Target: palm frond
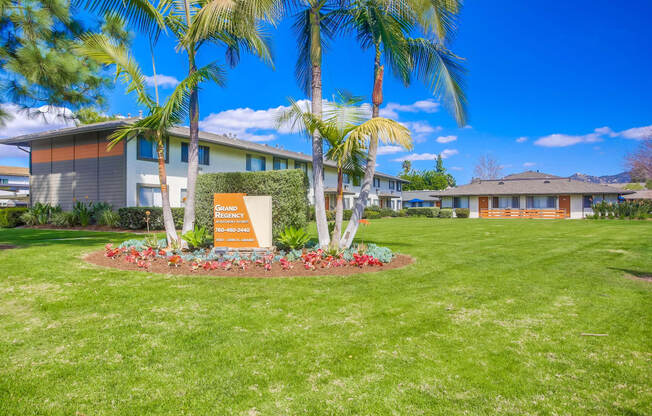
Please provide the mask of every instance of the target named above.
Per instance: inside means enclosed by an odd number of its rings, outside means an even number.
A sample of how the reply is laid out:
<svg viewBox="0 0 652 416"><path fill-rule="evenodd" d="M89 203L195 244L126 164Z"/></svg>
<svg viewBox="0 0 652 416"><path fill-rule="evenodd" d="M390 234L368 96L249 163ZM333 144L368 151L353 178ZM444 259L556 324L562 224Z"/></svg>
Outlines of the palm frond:
<svg viewBox="0 0 652 416"><path fill-rule="evenodd" d="M85 55L103 65L108 66L115 65L116 69L116 79L121 79L127 86L126 93L136 92L138 98L138 102L144 105L150 109L154 107L155 103L146 90L144 80L144 76L136 60L129 53L124 46L119 44L102 34L86 34L81 36L81 42L76 48L78 53Z"/></svg>
<svg viewBox="0 0 652 416"><path fill-rule="evenodd" d="M162 12L148 0L73 0L73 5L101 15L109 13L119 15L132 25L141 31L149 34L155 36L160 32L166 32L165 24Z"/></svg>
<svg viewBox="0 0 652 416"><path fill-rule="evenodd" d="M418 78L422 80L436 97L442 97L453 113L459 126L467 125L467 100L464 90L464 75L466 71L462 64L463 59L455 55L439 43L434 41L422 38L409 39L409 45L415 71Z"/></svg>
<svg viewBox="0 0 652 416"><path fill-rule="evenodd" d="M376 117L369 120L353 129L349 136L354 140L360 141L367 140L373 136L378 138L382 142L388 144L392 144L401 146L408 150L412 150L413 144L409 129L397 122L396 121L380 117Z"/></svg>
<svg viewBox="0 0 652 416"><path fill-rule="evenodd" d="M278 128L287 127L292 131L298 133L305 134L310 137L319 127L321 123L321 120L313 115L311 111L309 102L304 102L303 106L298 102L292 98L288 98L290 104L289 108L281 110L275 115L275 123Z"/></svg>

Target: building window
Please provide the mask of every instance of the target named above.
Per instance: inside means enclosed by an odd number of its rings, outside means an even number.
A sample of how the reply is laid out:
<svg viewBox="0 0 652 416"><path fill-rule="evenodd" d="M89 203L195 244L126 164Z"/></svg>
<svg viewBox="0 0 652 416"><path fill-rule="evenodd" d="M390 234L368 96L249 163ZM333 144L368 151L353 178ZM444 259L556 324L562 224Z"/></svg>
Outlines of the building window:
<svg viewBox="0 0 652 416"><path fill-rule="evenodd" d="M0 184L8 184L8 179L6 178L0 178Z"/></svg>
<svg viewBox="0 0 652 416"><path fill-rule="evenodd" d="M494 204L498 199L498 203L496 207L494 208L507 209L518 209L520 204L519 201L519 197L494 197Z"/></svg>
<svg viewBox="0 0 652 416"><path fill-rule="evenodd" d="M467 197L454 197L453 200L453 208L469 208L469 198Z"/></svg>
<svg viewBox="0 0 652 416"><path fill-rule="evenodd" d="M152 185L140 184L137 186L138 190L138 206L143 207L161 207L162 205L161 191L159 185Z"/></svg>
<svg viewBox="0 0 652 416"><path fill-rule="evenodd" d="M294 165L295 169L301 169L304 173L308 174L308 163L306 162L294 161Z"/></svg>
<svg viewBox="0 0 652 416"><path fill-rule="evenodd" d="M527 209L556 209L556 197L552 196L527 196Z"/></svg>
<svg viewBox="0 0 652 416"><path fill-rule="evenodd" d="M395 181L390 180L389 183L389 188L390 190L394 190L395 188Z"/></svg>
<svg viewBox="0 0 652 416"><path fill-rule="evenodd" d="M345 198L347 197L343 198L343 206L345 210L351 209L351 207L350 198Z"/></svg>
<svg viewBox="0 0 652 416"><path fill-rule="evenodd" d="M149 140L141 136L137 137L137 160L158 161L157 150L157 143ZM167 138L164 144L165 162L168 163L169 159L169 141Z"/></svg>
<svg viewBox="0 0 652 416"><path fill-rule="evenodd" d="M584 195L583 198L583 208L592 208L593 202L593 196L591 195Z"/></svg>
<svg viewBox="0 0 652 416"><path fill-rule="evenodd" d="M343 176L343 183L345 184L349 184L350 182L350 177L348 173L344 173Z"/></svg>
<svg viewBox="0 0 652 416"><path fill-rule="evenodd" d="M288 159L287 159L275 157L273 159L273 169L276 170L283 170L288 169Z"/></svg>
<svg viewBox="0 0 652 416"><path fill-rule="evenodd" d="M397 181L396 186L397 191L400 191L398 192L402 191L402 183L399 181Z"/></svg>
<svg viewBox="0 0 652 416"><path fill-rule="evenodd" d="M246 158L246 171L266 171L266 158L263 156L253 156L247 153Z"/></svg>
<svg viewBox="0 0 652 416"><path fill-rule="evenodd" d="M207 146L201 146L201 145L197 147L199 151L198 154L198 163L201 165L210 165L210 148ZM189 143L181 143L181 161L187 163L188 161L188 155Z"/></svg>
<svg viewBox="0 0 652 416"><path fill-rule="evenodd" d="M373 182L373 186L377 188L380 188L381 185L380 178L378 178L374 177Z"/></svg>

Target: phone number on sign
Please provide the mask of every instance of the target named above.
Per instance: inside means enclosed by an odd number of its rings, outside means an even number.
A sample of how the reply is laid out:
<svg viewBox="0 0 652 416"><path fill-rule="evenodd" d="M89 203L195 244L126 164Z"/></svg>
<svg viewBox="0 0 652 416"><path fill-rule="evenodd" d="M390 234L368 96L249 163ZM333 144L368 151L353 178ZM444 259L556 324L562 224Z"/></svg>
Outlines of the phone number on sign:
<svg viewBox="0 0 652 416"><path fill-rule="evenodd" d="M215 228L216 232L222 233L226 232L235 233L248 233L252 230L249 228Z"/></svg>

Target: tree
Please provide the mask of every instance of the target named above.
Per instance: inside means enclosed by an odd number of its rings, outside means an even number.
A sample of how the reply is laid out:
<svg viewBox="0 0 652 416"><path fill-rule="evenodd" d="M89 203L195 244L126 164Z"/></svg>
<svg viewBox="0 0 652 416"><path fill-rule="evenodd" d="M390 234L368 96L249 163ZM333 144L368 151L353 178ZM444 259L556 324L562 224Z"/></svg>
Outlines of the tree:
<svg viewBox="0 0 652 416"><path fill-rule="evenodd" d="M92 107L86 107L82 108L75 112L75 118L77 122L82 125L90 124L107 121L114 120L118 118L115 116L110 116L103 114L96 109Z"/></svg>
<svg viewBox="0 0 652 416"><path fill-rule="evenodd" d="M166 102L161 107L158 101L152 98L146 90L143 73L136 61L123 46L113 42L105 36L96 34L84 36L82 45L77 48L79 52L106 66L115 66L116 79L120 78L127 86L127 91L136 93L138 103L145 106L149 112L148 116L133 123L119 128L108 137L111 141L108 147L110 148L121 142L132 138L141 136L155 143L157 147L158 168L164 224L168 247L179 243L170 206L165 163L165 144L167 140L168 129L182 121L187 115L189 110L190 94L202 81L211 80L219 84L223 82L221 72L217 66L210 64L198 70L184 79L175 89Z"/></svg>
<svg viewBox="0 0 652 416"><path fill-rule="evenodd" d="M103 104L103 89L108 85L108 81L100 72L100 66L92 60L74 52L80 35L91 30L72 14L68 2L64 0L0 0L0 92L0 102L7 100L25 108L45 106L52 110L62 108L75 109L91 104ZM0 127L11 116L0 109Z"/></svg>
<svg viewBox="0 0 652 416"><path fill-rule="evenodd" d="M150 45L152 49L161 31L169 32L175 37L179 49L186 53L188 61L188 79L192 78L198 71L196 62L201 46L208 44L217 45L226 49L226 61L232 67L238 63L241 50L249 50L271 64L271 57L267 41L257 21L262 18L270 19L277 12L276 1L254 0L238 0L230 2L219 0L206 1L190 0L174 0L162 2L156 7L148 1L130 0L85 0L88 8L103 13L110 11L118 13L150 35ZM188 232L194 228L195 216L195 190L198 173L199 135L199 84L188 84L191 88L189 95L188 109L190 141L188 151L187 191L182 232ZM212 69L220 72L219 77L210 79L224 81L223 70L215 64L211 64Z"/></svg>
<svg viewBox="0 0 652 416"><path fill-rule="evenodd" d="M407 160L404 160L402 163L403 174L407 174L411 171L412 167L411 161Z"/></svg>
<svg viewBox="0 0 652 416"><path fill-rule="evenodd" d="M412 149L412 140L408 129L395 121L384 118L374 118L365 121L366 117L365 110L359 106L361 98L338 93L337 99L326 108L323 120L315 115L308 109L302 109L293 99L289 109L279 115L278 120L279 126L288 123L294 128L304 131L312 138L316 129L327 144L328 150L326 154L326 158L335 162L337 171L337 188L335 224L330 244L334 248L339 248L340 242L343 218L343 173L358 175L362 173L366 147L369 139L372 135L381 136L387 141L402 146L408 150Z"/></svg>
<svg viewBox="0 0 652 416"><path fill-rule="evenodd" d="M488 155L482 155L478 160L474 169L474 177L478 179L497 179L502 177L502 172L503 168L497 160L492 157Z"/></svg>
<svg viewBox="0 0 652 416"><path fill-rule="evenodd" d="M405 172L398 176L410 182L403 185L403 190L440 190L455 186L456 184L454 177L446 171L441 155L437 156L435 170L428 170L420 171L412 170L406 173Z"/></svg>
<svg viewBox="0 0 652 416"><path fill-rule="evenodd" d="M383 81L385 64L389 64L393 73L407 85L413 75L422 80L436 96L445 95L452 108L459 125L466 125L466 99L462 86L463 69L461 59L448 50L445 43L454 31L454 19L459 9L459 2L446 0L391 2L380 0L360 0L353 3L346 20L347 26L355 32L362 49L372 48L374 53L372 103L372 117L378 117L380 106L383 101ZM365 173L360 193L342 241L342 246L348 247L352 244L365 208L375 173L378 139L373 136L370 141ZM409 37L419 28L426 31L433 30L436 39Z"/></svg>
<svg viewBox="0 0 652 416"><path fill-rule="evenodd" d="M626 165L629 170L633 181L644 181L652 179L652 138L648 138L640 143L635 152L627 155L626 158Z"/></svg>

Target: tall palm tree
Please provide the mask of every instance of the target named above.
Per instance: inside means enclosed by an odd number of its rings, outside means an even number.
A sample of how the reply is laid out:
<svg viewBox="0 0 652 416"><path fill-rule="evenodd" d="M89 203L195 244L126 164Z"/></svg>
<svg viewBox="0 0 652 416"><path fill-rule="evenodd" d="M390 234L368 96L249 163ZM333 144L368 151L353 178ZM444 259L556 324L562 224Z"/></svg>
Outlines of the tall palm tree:
<svg viewBox="0 0 652 416"><path fill-rule="evenodd" d="M164 224L168 246L180 242L175 227L170 205L165 163L165 145L168 135L167 130L182 121L187 115L189 110L190 92L207 79L222 85L224 76L220 68L213 64L208 65L199 69L181 82L163 105L159 106L158 95L155 101L149 94L145 86L143 73L136 61L129 53L124 46L115 42L103 35L92 34L82 37L82 43L78 48L79 52L105 66L115 66L116 72L116 79L120 78L127 86L127 92L135 92L138 103L147 107L149 114L143 118L119 128L109 136L109 149L121 142L136 137L141 136L155 143L157 147L158 170L161 194Z"/></svg>
<svg viewBox="0 0 652 416"><path fill-rule="evenodd" d="M417 0L402 2L389 2L385 0L358 0L351 5L346 21L347 27L355 32L362 49L372 49L374 53L372 103L372 117L378 117L383 98L383 81L385 64L389 65L393 73L407 85L413 74L425 83L434 95L445 97L452 108L459 126L466 124L466 99L462 85L464 69L461 64L461 59L447 49L445 43L454 30L454 17L458 10L459 2L442 0ZM360 193L341 243L341 247L348 247L352 244L365 208L374 177L378 146L378 138L372 136L369 146L365 172ZM413 38L409 36L419 29L429 31L432 38Z"/></svg>
<svg viewBox="0 0 652 416"><path fill-rule="evenodd" d="M379 137L386 142L402 146L408 150L412 149L412 140L408 129L395 121L380 117L367 120L368 111L359 105L363 99L339 92L336 99L325 108L322 118L316 116L309 108L302 108L296 101L290 100L290 108L278 115L277 122L278 126L288 124L294 129L305 132L312 138L316 132L326 141L328 148L326 158L335 162L337 171L336 206L335 226L331 238L330 246L339 249L343 218L343 174L361 174L367 144L371 137Z"/></svg>

